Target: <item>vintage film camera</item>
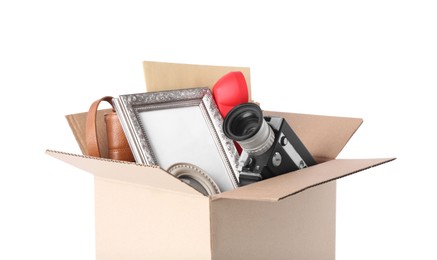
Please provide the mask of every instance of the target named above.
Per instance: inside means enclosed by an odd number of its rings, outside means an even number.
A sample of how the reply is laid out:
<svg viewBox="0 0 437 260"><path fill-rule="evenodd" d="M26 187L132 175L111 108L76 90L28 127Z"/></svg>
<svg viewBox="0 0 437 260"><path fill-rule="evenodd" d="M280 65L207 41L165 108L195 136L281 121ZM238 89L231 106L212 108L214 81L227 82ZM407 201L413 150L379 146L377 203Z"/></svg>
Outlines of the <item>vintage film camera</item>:
<svg viewBox="0 0 437 260"><path fill-rule="evenodd" d="M262 111L258 105L254 103L243 103L233 108L226 116L224 120L223 127L224 132L227 137L235 141L241 146L243 150L239 160L239 181L241 186L303 168L317 164L306 148L288 124L285 119L278 117L263 117Z"/></svg>

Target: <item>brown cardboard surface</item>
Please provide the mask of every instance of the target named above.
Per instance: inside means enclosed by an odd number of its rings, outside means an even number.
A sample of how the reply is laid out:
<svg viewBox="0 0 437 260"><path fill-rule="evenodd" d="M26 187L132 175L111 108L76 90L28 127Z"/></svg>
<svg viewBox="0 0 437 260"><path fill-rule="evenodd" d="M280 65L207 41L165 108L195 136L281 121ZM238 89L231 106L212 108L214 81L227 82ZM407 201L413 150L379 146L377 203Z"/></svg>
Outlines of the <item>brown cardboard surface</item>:
<svg viewBox="0 0 437 260"><path fill-rule="evenodd" d="M223 76L229 72L234 71L241 71L244 75L248 86L249 100L251 99L251 93L250 68L244 67L215 66L207 65L198 65L174 63L144 61L143 66L147 90L148 92L199 87L208 87L212 88L215 83Z"/></svg>
<svg viewBox="0 0 437 260"><path fill-rule="evenodd" d="M285 118L286 120L311 154L315 160L319 163L334 159L335 159L362 123L364 121L360 118L339 117L316 115L278 112L268 111L263 111L264 115L277 116Z"/></svg>
<svg viewBox="0 0 437 260"><path fill-rule="evenodd" d="M322 259L330 260L335 259L335 225L336 203L336 185L334 181L300 193L275 203L237 200L222 200L212 201L211 219L212 229L212 243L213 259L225 259L229 260L236 259L297 259L301 260L310 259Z"/></svg>
<svg viewBox="0 0 437 260"><path fill-rule="evenodd" d="M382 159L338 159L329 161L293 172L268 179L219 194L214 196L213 199L232 199L241 200L264 201L277 201L287 197L292 196L307 189L317 186L366 169L394 160L394 158L384 158Z"/></svg>
<svg viewBox="0 0 437 260"><path fill-rule="evenodd" d="M67 115L66 118L78 144L83 154L87 154L86 141L85 134L86 124L86 120L87 112L83 112L85 113L80 113L71 115ZM104 120L104 115L112 111L110 109L97 110L96 122L97 130L97 135L101 157L108 158L108 148L107 139L106 126Z"/></svg>
<svg viewBox="0 0 437 260"><path fill-rule="evenodd" d="M171 192L187 194L187 195L199 197L204 197L204 196L172 175L159 168L149 166L126 162L83 156L48 150L47 149L46 153L56 158L92 174L95 176L133 184L146 186L152 188L164 190Z"/></svg>
<svg viewBox="0 0 437 260"><path fill-rule="evenodd" d="M95 211L96 223L96 258L104 260L115 259L211 259L209 203L209 198L201 196L182 196L178 193L154 189L150 189L146 186L133 185L95 177L95 201L96 207ZM150 175L149 171L143 175Z"/></svg>

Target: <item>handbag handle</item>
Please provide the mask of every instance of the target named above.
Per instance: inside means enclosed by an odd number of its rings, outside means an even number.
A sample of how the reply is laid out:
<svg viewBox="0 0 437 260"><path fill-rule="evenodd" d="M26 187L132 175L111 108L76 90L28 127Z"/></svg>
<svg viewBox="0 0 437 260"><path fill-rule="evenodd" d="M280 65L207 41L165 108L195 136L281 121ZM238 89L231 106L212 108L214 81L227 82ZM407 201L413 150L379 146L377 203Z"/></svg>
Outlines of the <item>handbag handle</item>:
<svg viewBox="0 0 437 260"><path fill-rule="evenodd" d="M86 139L87 155L89 156L100 157L100 151L98 143L97 134L97 129L96 122L97 112L99 104L103 101L105 101L111 104L111 105L114 112L114 108L112 102L113 97L111 96L104 96L104 97L93 102L88 112L86 120Z"/></svg>

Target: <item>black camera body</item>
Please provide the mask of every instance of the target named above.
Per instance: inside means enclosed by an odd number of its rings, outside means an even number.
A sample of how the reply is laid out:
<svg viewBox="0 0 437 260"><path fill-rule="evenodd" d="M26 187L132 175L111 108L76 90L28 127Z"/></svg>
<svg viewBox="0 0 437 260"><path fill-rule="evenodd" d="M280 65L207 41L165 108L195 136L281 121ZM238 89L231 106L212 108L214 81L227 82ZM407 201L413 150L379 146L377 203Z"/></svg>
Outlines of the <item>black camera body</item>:
<svg viewBox="0 0 437 260"><path fill-rule="evenodd" d="M240 171L240 178L239 176L240 185L243 186L254 182L273 177L286 173L301 169L306 167L315 165L316 163L306 148L289 125L283 118L277 117L264 117L264 118L273 130L275 136L273 144L266 152L261 155L255 156L251 155L243 150L239 163Z"/></svg>
<svg viewBox="0 0 437 260"><path fill-rule="evenodd" d="M251 103L246 103L233 108L225 118L223 127L226 136L238 142L244 150L240 156L238 169L240 186L242 186L265 179L273 177L317 164L314 159L284 118L278 117L263 117L262 112L258 105Z"/></svg>

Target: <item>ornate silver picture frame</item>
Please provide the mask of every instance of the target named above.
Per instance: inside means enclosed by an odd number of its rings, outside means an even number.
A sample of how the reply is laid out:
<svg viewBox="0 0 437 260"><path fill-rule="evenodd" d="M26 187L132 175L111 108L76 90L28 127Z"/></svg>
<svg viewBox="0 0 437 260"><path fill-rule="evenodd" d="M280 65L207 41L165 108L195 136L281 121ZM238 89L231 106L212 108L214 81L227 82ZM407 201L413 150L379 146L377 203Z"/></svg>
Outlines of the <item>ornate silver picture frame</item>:
<svg viewBox="0 0 437 260"><path fill-rule="evenodd" d="M193 88L187 89L122 95L112 100L134 156L137 163L149 165L157 165L166 170L176 163L189 163L197 166L207 173L217 184L221 191L231 190L238 187L238 172L237 168L238 154L233 142L224 135L222 128L223 120L213 99L212 94L209 88Z"/></svg>

